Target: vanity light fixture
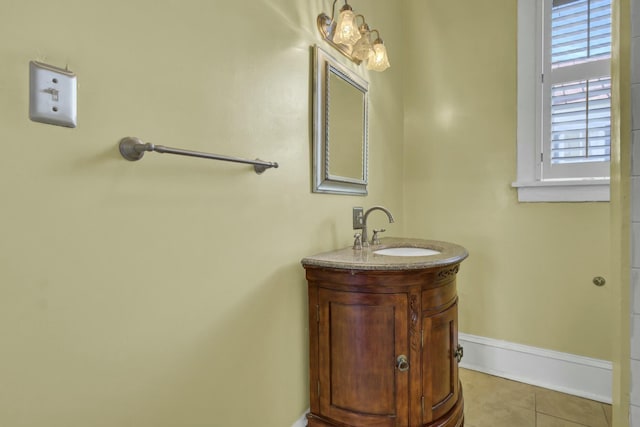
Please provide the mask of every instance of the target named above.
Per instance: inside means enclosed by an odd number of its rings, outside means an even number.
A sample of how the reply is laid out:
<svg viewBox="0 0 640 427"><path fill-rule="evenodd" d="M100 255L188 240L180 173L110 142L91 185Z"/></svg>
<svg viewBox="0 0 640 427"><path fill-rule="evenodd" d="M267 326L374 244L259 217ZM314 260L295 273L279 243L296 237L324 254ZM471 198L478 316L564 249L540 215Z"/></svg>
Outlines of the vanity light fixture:
<svg viewBox="0 0 640 427"><path fill-rule="evenodd" d="M348 45L349 46L353 46L361 37L356 21L356 17L350 5L348 5L346 0L345 0L345 4L341 9L332 39L335 43Z"/></svg>
<svg viewBox="0 0 640 427"><path fill-rule="evenodd" d="M335 20L335 7L338 0L334 0L332 7L332 16L330 17L324 13L318 14L317 25L323 39L356 64L366 62L367 69L377 71L383 71L390 67L387 51L379 34L378 30L370 30L363 15L355 14L351 6L344 0L344 5L341 9L337 20ZM375 32L377 36L372 43L371 34ZM359 18L363 22L358 25Z"/></svg>
<svg viewBox="0 0 640 427"><path fill-rule="evenodd" d="M369 26L365 23L359 28L360 38L354 45L352 49L352 57L358 60L363 61L367 60L371 54L373 48L370 37L370 33Z"/></svg>
<svg viewBox="0 0 640 427"><path fill-rule="evenodd" d="M371 70L380 71L384 71L390 66L386 49L381 38L380 37L378 31L374 30L378 35L376 39L373 43L372 52L369 56L367 64L367 68Z"/></svg>

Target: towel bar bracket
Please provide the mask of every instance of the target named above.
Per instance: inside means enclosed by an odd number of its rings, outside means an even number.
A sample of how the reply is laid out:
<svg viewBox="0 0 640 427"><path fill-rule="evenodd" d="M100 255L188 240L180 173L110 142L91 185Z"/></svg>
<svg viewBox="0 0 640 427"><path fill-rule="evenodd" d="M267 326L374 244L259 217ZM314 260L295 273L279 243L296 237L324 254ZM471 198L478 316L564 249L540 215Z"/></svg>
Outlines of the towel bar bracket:
<svg viewBox="0 0 640 427"><path fill-rule="evenodd" d="M150 143L144 143L140 138L134 137L125 137L120 140L119 147L120 154L127 160L132 161L136 161L141 159L146 151L154 151L160 153L167 153L186 156L203 158L254 165L254 169L257 174L262 174L266 169L279 167L278 162L271 162L263 161L259 159L251 160L221 155L194 151L174 148Z"/></svg>
<svg viewBox="0 0 640 427"><path fill-rule="evenodd" d="M144 146L146 145L138 138L132 137L126 137L120 140L119 146L119 150L121 155L127 160L131 161L135 161L140 160L143 156L145 151L147 151Z"/></svg>

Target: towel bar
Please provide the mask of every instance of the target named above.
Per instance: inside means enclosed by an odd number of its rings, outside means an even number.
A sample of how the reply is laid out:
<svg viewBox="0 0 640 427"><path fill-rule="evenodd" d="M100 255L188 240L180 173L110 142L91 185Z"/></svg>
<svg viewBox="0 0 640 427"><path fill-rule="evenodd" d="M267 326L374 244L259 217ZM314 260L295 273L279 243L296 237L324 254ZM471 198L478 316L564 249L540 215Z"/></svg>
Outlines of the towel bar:
<svg viewBox="0 0 640 427"><path fill-rule="evenodd" d="M120 140L119 147L119 151L124 158L131 161L136 161L142 158L145 151L154 151L160 153L166 153L194 157L233 162L253 165L256 173L259 174L270 168L279 168L278 162L271 162L263 161L259 159L251 160L228 156L187 150L157 145L150 143L145 143L140 139L136 137L125 137Z"/></svg>

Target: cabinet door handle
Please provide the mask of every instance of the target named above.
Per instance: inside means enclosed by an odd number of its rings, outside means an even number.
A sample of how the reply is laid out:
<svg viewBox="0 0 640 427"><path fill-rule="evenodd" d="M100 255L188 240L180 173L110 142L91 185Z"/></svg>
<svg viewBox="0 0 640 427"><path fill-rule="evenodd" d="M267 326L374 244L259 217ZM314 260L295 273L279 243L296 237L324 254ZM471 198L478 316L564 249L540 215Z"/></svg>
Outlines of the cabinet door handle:
<svg viewBox="0 0 640 427"><path fill-rule="evenodd" d="M458 345L456 350L454 354L454 356L459 364L464 355L464 350L462 346L460 345Z"/></svg>
<svg viewBox="0 0 640 427"><path fill-rule="evenodd" d="M397 367L399 371L404 372L409 370L409 363L407 357L404 355L400 355L397 359Z"/></svg>

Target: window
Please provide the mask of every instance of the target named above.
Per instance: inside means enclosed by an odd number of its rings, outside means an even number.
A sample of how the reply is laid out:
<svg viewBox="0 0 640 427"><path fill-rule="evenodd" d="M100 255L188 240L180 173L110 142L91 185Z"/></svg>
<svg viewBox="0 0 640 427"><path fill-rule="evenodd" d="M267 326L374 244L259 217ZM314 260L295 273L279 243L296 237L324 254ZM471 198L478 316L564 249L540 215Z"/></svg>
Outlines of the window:
<svg viewBox="0 0 640 427"><path fill-rule="evenodd" d="M610 59L611 53L611 0L519 0L518 16L518 180L512 185L518 188L520 201L609 201L609 184L611 97Z"/></svg>

